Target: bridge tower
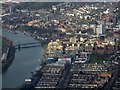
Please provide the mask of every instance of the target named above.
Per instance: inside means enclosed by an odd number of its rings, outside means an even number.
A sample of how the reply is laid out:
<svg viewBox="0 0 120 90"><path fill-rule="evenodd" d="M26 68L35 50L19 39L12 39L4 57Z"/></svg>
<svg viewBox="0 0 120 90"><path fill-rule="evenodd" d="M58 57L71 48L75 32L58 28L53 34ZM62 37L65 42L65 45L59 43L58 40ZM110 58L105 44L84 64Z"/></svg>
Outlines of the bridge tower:
<svg viewBox="0 0 120 90"><path fill-rule="evenodd" d="M18 49L20 52L20 47L21 47L20 43L18 43Z"/></svg>

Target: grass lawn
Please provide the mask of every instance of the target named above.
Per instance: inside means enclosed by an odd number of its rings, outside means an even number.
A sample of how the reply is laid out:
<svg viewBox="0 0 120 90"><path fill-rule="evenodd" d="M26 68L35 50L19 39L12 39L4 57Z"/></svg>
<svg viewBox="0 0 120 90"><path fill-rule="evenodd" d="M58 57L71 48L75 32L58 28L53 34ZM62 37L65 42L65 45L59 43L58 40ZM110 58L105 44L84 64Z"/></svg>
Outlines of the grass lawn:
<svg viewBox="0 0 120 90"><path fill-rule="evenodd" d="M96 53L90 55L90 63L102 63L102 62L107 60L107 58L111 55L109 54L94 54Z"/></svg>

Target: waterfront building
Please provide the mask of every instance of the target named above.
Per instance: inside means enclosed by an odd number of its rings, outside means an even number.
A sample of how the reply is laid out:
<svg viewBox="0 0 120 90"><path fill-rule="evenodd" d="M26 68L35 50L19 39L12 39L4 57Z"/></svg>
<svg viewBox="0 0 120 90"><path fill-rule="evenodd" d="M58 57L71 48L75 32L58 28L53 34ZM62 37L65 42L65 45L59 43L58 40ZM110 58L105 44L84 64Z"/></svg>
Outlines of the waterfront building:
<svg viewBox="0 0 120 90"><path fill-rule="evenodd" d="M51 50L63 50L63 47L61 42L59 41L51 41L50 43L49 41L48 48L49 52Z"/></svg>

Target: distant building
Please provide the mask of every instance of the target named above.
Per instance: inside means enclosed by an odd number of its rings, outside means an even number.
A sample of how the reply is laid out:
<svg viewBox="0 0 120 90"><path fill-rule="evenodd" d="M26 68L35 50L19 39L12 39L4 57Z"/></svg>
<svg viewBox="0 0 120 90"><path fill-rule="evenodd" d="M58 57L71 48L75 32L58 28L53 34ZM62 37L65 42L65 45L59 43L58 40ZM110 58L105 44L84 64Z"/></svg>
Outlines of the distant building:
<svg viewBox="0 0 120 90"><path fill-rule="evenodd" d="M96 32L97 35L104 34L105 34L106 30L105 25L101 24L99 25L97 25Z"/></svg>
<svg viewBox="0 0 120 90"><path fill-rule="evenodd" d="M58 9L54 6L52 6L52 10L56 11Z"/></svg>
<svg viewBox="0 0 120 90"><path fill-rule="evenodd" d="M94 24L90 24L90 28L92 28L94 33L96 33L96 25Z"/></svg>
<svg viewBox="0 0 120 90"><path fill-rule="evenodd" d="M80 41L84 42L82 41L84 41L83 37L80 37Z"/></svg>
<svg viewBox="0 0 120 90"><path fill-rule="evenodd" d="M51 20L50 15L48 15L45 17L45 21L50 21Z"/></svg>
<svg viewBox="0 0 120 90"><path fill-rule="evenodd" d="M92 51L93 49L93 47L89 45L90 46L86 46L85 49L85 51Z"/></svg>
<svg viewBox="0 0 120 90"><path fill-rule="evenodd" d="M48 49L47 54L50 56L56 56L60 54L60 52L61 54L63 50L63 46L61 42L59 41L51 41L48 45Z"/></svg>
<svg viewBox="0 0 120 90"><path fill-rule="evenodd" d="M71 37L70 40L71 43L76 43L77 40L76 37Z"/></svg>
<svg viewBox="0 0 120 90"><path fill-rule="evenodd" d="M71 63L71 57L66 57L68 58L58 58L58 61L66 61L70 63Z"/></svg>
<svg viewBox="0 0 120 90"><path fill-rule="evenodd" d="M80 54L76 54L76 58L75 63L84 63L88 61L89 59L88 53L86 52L80 52Z"/></svg>
<svg viewBox="0 0 120 90"><path fill-rule="evenodd" d="M48 50L62 50L63 48L63 47L60 42L54 41L56 42L52 41L48 44Z"/></svg>

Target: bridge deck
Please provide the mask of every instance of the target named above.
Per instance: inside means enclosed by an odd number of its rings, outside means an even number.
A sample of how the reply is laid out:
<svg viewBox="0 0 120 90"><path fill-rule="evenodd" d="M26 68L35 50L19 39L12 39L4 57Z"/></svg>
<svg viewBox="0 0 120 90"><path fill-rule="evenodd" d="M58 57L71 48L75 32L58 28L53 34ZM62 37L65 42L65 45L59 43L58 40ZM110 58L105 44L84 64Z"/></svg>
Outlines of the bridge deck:
<svg viewBox="0 0 120 90"><path fill-rule="evenodd" d="M27 48L40 46L42 44L39 42L35 42L37 43L29 43L16 45L16 49L21 48Z"/></svg>
<svg viewBox="0 0 120 90"><path fill-rule="evenodd" d="M36 44L41 44L41 42L32 42L34 43L30 43L20 44L21 46L24 45ZM14 45L16 46L20 45L18 44L19 45Z"/></svg>

